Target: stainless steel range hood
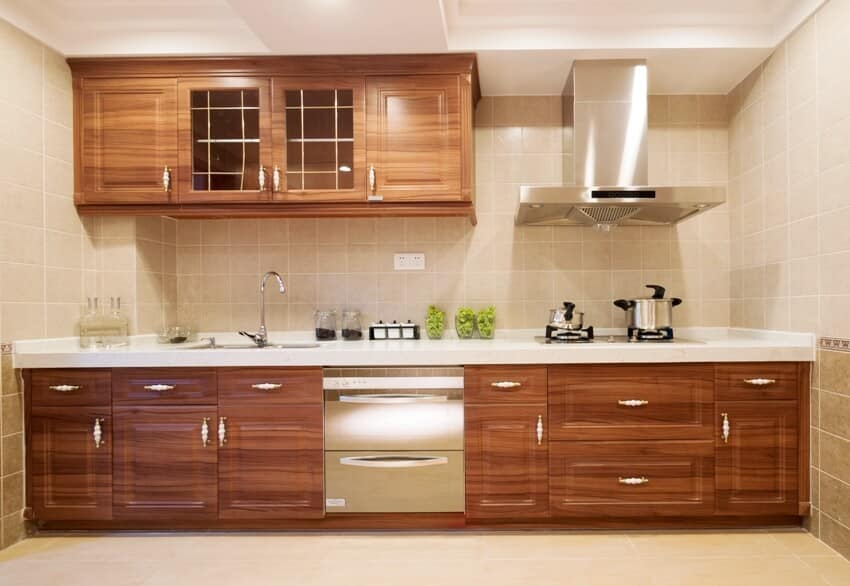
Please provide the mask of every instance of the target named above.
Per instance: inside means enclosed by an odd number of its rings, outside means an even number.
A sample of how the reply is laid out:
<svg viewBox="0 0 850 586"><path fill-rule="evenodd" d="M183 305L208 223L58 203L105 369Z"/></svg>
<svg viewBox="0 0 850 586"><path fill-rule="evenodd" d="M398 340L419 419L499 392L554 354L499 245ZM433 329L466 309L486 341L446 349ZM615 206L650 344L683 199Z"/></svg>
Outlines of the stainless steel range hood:
<svg viewBox="0 0 850 586"><path fill-rule="evenodd" d="M647 68L645 60L581 60L574 63L563 92L564 136L564 153L564 180L575 179L573 184L552 186L542 185L522 185L515 223L529 225L577 225L592 226L673 224L725 202L727 189L723 186L653 186L648 184L648 113Z"/></svg>

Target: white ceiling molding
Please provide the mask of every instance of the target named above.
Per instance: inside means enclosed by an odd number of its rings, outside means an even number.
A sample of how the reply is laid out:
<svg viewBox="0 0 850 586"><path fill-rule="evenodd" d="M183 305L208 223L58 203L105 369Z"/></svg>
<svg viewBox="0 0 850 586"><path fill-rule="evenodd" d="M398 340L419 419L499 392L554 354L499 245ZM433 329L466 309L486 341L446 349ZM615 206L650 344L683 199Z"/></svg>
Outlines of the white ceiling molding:
<svg viewBox="0 0 850 586"><path fill-rule="evenodd" d="M647 58L650 69L651 93L726 93L735 85L826 0L127 0L0 0L0 16L66 55L71 56L152 55L204 55L424 53L454 51L478 52L483 93L490 95L559 94L574 58Z"/></svg>

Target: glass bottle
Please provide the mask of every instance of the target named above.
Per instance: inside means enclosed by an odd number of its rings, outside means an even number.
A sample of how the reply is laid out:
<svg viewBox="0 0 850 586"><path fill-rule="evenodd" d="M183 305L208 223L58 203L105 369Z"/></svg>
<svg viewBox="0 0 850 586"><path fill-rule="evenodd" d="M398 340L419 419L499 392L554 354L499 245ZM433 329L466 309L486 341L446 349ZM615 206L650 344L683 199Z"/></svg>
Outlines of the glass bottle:
<svg viewBox="0 0 850 586"><path fill-rule="evenodd" d="M321 340L332 340L336 338L336 310L317 310L314 315L315 319L315 331L316 339Z"/></svg>
<svg viewBox="0 0 850 586"><path fill-rule="evenodd" d="M350 341L361 340L363 336L361 320L360 319L360 312L356 310L348 310L343 312L342 321L342 338Z"/></svg>

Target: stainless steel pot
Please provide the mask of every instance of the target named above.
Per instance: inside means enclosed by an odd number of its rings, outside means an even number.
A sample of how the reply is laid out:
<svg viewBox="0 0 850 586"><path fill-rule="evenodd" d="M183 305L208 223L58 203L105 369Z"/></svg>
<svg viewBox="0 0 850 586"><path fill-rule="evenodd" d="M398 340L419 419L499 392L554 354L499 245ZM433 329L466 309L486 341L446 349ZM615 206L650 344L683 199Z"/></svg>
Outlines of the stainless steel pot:
<svg viewBox="0 0 850 586"><path fill-rule="evenodd" d="M549 317L549 327L564 330L581 330L583 327L583 319L584 313L575 311L576 303L568 302L564 302L562 308L551 309Z"/></svg>
<svg viewBox="0 0 850 586"><path fill-rule="evenodd" d="M682 298L665 298L665 288L658 285L646 285L647 288L653 289L654 293L651 298L640 298L628 300L620 299L614 301L614 305L626 311L627 327L642 330L656 331L666 328L671 328L673 324L672 317L672 308L682 303Z"/></svg>

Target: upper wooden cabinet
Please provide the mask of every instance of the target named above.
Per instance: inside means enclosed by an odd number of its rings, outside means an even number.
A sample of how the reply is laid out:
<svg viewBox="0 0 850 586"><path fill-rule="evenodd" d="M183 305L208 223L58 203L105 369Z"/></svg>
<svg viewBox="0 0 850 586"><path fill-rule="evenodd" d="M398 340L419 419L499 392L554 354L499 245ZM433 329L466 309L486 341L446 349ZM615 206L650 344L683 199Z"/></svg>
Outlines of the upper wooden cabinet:
<svg viewBox="0 0 850 586"><path fill-rule="evenodd" d="M77 80L75 87L77 106L75 181L78 204L165 204L170 203L176 177L178 144L176 120L177 108L177 79L157 78L153 79L91 79Z"/></svg>
<svg viewBox="0 0 850 586"><path fill-rule="evenodd" d="M76 202L82 214L124 213L197 217L283 216L292 217L347 216L468 216L474 220L472 127L474 105L480 95L474 54L385 56L152 59L69 59L75 82L76 170Z"/></svg>
<svg viewBox="0 0 850 586"><path fill-rule="evenodd" d="M367 83L367 97L368 157L370 168L369 196L386 201L411 201L462 200L461 175L463 164L461 148L460 97L460 79L456 76L394 76L370 78Z"/></svg>

